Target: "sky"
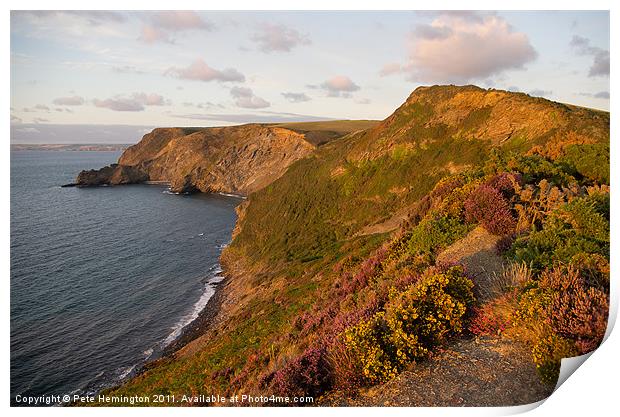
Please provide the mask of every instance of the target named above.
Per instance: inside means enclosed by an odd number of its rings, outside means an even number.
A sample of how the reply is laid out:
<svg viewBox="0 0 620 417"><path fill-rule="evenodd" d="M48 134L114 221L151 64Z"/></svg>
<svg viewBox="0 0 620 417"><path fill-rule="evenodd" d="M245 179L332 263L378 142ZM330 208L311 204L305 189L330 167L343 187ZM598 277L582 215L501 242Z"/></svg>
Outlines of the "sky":
<svg viewBox="0 0 620 417"><path fill-rule="evenodd" d="M522 11L476 12L472 11L316 12L219 12L12 11L11 16L11 139L13 143L133 142L154 126L211 126L258 122L304 121L335 119L384 119L396 109L417 86L439 84L475 84L482 87L519 91L561 102L609 110L609 13L605 11Z"/></svg>

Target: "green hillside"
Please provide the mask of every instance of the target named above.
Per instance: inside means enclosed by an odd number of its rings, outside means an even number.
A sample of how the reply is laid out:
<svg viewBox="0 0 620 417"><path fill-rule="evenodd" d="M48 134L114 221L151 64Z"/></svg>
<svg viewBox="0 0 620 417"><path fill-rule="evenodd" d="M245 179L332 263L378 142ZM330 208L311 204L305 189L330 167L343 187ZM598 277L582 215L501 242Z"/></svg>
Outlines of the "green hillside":
<svg viewBox="0 0 620 417"><path fill-rule="evenodd" d="M609 247L609 114L548 101L521 94L473 87L438 86L418 88L390 117L378 124L330 141L290 166L282 177L251 196L240 208L236 236L221 258L231 279L226 287L221 322L173 357L162 360L114 392L120 394L237 393L320 396L333 391L352 390L390 380L452 338L467 335L504 335L531 347L532 357L544 381L552 382L557 376L559 358L593 350L601 340L608 302ZM483 284L463 266L436 261L443 250L466 238L477 228L497 239L497 254L507 266L495 281ZM590 326L587 317L596 317Z"/></svg>

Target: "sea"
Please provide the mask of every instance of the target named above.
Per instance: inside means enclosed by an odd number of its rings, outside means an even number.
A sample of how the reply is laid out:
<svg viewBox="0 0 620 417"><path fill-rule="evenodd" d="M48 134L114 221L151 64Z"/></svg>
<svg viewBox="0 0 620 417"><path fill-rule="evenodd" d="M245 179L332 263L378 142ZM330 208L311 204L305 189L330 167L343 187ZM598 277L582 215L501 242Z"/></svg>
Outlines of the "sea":
<svg viewBox="0 0 620 417"><path fill-rule="evenodd" d="M147 361L157 358L165 347L181 334L183 328L198 316L222 279L218 260L222 250L229 242L235 221L235 208L241 201L238 197L213 194L174 195L165 185L133 185L87 188L60 188L62 184L71 183L80 170L102 167L116 161L121 152L91 151L30 151L11 151L10 204L10 377L11 403L16 406L15 397L92 394L129 378Z"/></svg>

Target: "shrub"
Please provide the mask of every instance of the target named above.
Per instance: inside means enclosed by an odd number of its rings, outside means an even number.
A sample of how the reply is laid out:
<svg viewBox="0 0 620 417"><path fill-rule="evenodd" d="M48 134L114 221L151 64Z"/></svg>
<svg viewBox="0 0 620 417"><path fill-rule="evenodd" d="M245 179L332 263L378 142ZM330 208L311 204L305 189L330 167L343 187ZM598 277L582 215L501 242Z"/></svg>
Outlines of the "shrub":
<svg viewBox="0 0 620 417"><path fill-rule="evenodd" d="M334 387L338 389L350 390L362 387L365 383L360 366L360 361L354 356L352 351L345 343L342 336L334 339L330 345L328 355L329 361L333 370Z"/></svg>
<svg viewBox="0 0 620 417"><path fill-rule="evenodd" d="M481 289L482 294L484 295L486 299L492 299L500 296L510 291L520 287L533 278L532 272L525 263L511 263L503 269L501 273L494 273L488 283L487 288Z"/></svg>
<svg viewBox="0 0 620 417"><path fill-rule="evenodd" d="M443 272L432 270L416 283L411 285L401 292L394 290L385 306L385 311L378 312L370 318L348 329L341 335L343 343L353 363L353 367L359 369L366 383L375 383L384 382L396 376L408 363L424 358L433 347L443 342L449 334L462 332L463 320L468 307L475 302L472 291L473 283L463 275L462 267L453 267Z"/></svg>
<svg viewBox="0 0 620 417"><path fill-rule="evenodd" d="M327 359L327 352L325 346L307 348L300 356L291 361L273 375L271 382L272 389L276 395L287 396L316 396L331 388L333 383L330 363Z"/></svg>
<svg viewBox="0 0 620 417"><path fill-rule="evenodd" d="M586 254L597 254L605 258L609 258L609 223L604 216L596 211L596 206L589 197L576 199L560 207L552 212L543 223L542 230L532 232L528 235L518 238L509 252L508 256L519 262L524 262L531 266L535 271L541 271L559 262L566 264L575 263L574 257L582 258Z"/></svg>
<svg viewBox="0 0 620 417"><path fill-rule="evenodd" d="M463 236L469 231L469 227L461 222L458 218L446 216L430 217L425 219L412 230L408 243L408 251L413 254L428 253L434 253L439 249L449 245Z"/></svg>
<svg viewBox="0 0 620 417"><path fill-rule="evenodd" d="M524 182L529 184L538 182L543 179L547 179L556 184L560 185L564 185L573 180L573 177L565 172L561 167L541 155L533 154L531 155L516 155L507 162L506 168L514 172L518 172L522 174Z"/></svg>
<svg viewBox="0 0 620 417"><path fill-rule="evenodd" d="M520 174L516 173L501 172L492 177L486 184L500 192L505 198L509 198L513 196L523 183L522 177Z"/></svg>
<svg viewBox="0 0 620 417"><path fill-rule="evenodd" d="M533 359L539 374L543 382L550 384L555 384L558 380L560 369L561 359L574 356L576 353L573 344L569 341L553 333L549 333L541 338L535 345L532 351Z"/></svg>
<svg viewBox="0 0 620 417"><path fill-rule="evenodd" d="M587 287L584 279L577 269L571 267L565 268L557 267L543 274L543 283L554 290L550 306L551 327L558 335L574 341L579 354L584 354L593 350L602 342L607 326L607 321L609 313L609 298L606 294L595 288Z"/></svg>
<svg viewBox="0 0 620 417"><path fill-rule="evenodd" d="M595 287L604 292L609 293L610 273L610 264L608 259L598 254L593 254L579 253L572 257L571 264L574 268L576 268L583 277L586 284L590 287Z"/></svg>
<svg viewBox="0 0 620 417"><path fill-rule="evenodd" d="M440 203L436 203L436 212L443 216L454 217L459 219L464 218L464 203L470 194L480 185L481 181L480 179L472 179L471 181L466 183L459 187L454 189L442 199Z"/></svg>
<svg viewBox="0 0 620 417"><path fill-rule="evenodd" d="M470 332L477 336L486 335L492 336L501 334L512 326L512 315L510 310L507 315L503 309L498 308L499 302L495 301L480 307L475 307L473 310L473 316L470 322L469 329Z"/></svg>
<svg viewBox="0 0 620 417"><path fill-rule="evenodd" d="M609 305L609 297L603 292L588 285L585 279L575 267L558 264L553 268L544 271L539 280L530 280L525 286L519 298L519 305L514 317L523 328L531 331L532 355L543 380L550 383L557 378L561 358L587 353L596 348L603 339L606 329Z"/></svg>
<svg viewBox="0 0 620 417"><path fill-rule="evenodd" d="M609 184L610 172L610 155L609 144L576 144L566 147L564 151L565 155L559 159L559 162L565 164L569 170L589 179L600 183Z"/></svg>
<svg viewBox="0 0 620 417"><path fill-rule="evenodd" d="M505 235L514 232L516 225L516 220L512 214L508 203L499 191L488 185L481 185L468 197L464 204L466 221L471 222L480 222L485 229L491 233L497 235Z"/></svg>
<svg viewBox="0 0 620 417"><path fill-rule="evenodd" d="M405 365L397 363L388 339L389 330L384 319L384 312L379 312L369 319L358 324L348 329L344 332L343 339L347 351L351 356L355 368L359 369L364 380L370 383L378 383L387 381L398 374L400 366Z"/></svg>
<svg viewBox="0 0 620 417"><path fill-rule="evenodd" d="M386 248L382 247L374 252L370 257L365 260L359 268L356 274L352 276L348 272L341 275L340 285L341 289L341 297L351 294L367 286L370 280L372 280L381 270L383 261L384 261L388 253Z"/></svg>

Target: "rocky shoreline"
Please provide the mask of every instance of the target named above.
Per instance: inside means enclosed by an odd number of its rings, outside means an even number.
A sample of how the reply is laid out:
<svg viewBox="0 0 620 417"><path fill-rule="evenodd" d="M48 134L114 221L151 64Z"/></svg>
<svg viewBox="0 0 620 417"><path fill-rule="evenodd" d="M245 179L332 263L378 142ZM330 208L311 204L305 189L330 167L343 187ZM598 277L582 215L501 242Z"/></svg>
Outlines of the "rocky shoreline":
<svg viewBox="0 0 620 417"><path fill-rule="evenodd" d="M179 336L162 350L161 358L171 357L178 351L194 340L203 335L214 326L220 312L222 303L225 300L224 289L230 281L230 275L223 273L224 279L215 286L215 293L214 293L196 319L186 325Z"/></svg>
<svg viewBox="0 0 620 417"><path fill-rule="evenodd" d="M205 334L217 324L222 317L220 316L222 303L226 300L224 288L230 283L231 278L229 274L222 272L224 279L216 284L214 293L196 319L186 325L179 336L162 350L158 355L136 366L135 370L133 371L117 383L102 389L102 393L118 388L137 376L145 372L150 368L164 361L172 360L178 352L192 342Z"/></svg>

